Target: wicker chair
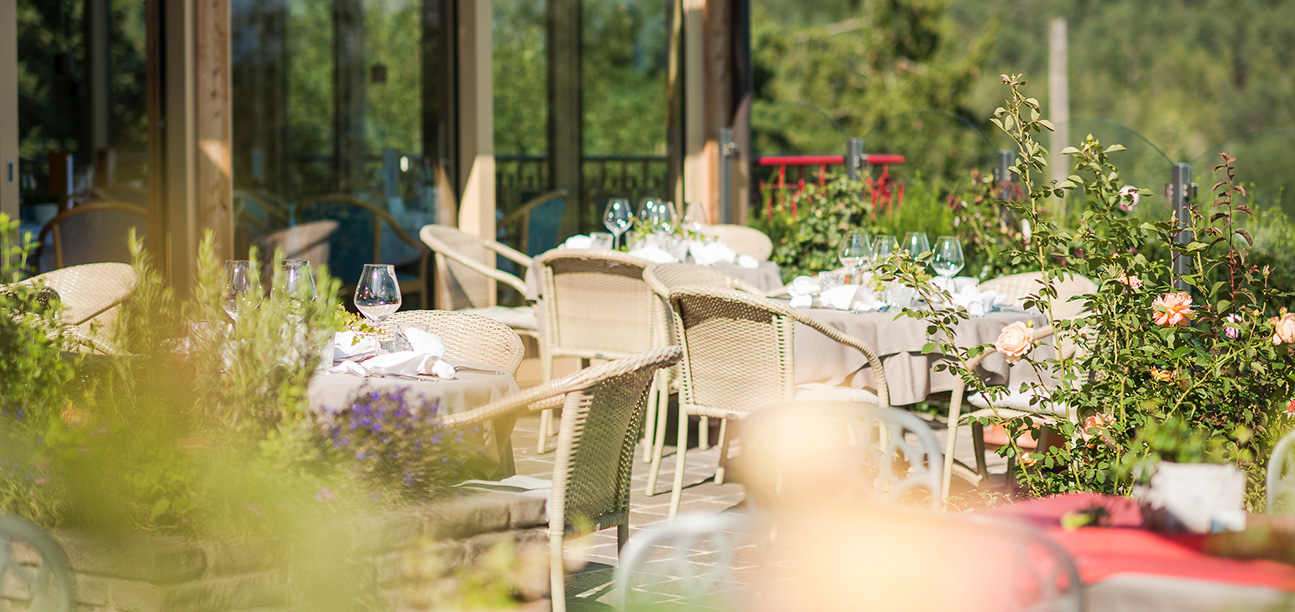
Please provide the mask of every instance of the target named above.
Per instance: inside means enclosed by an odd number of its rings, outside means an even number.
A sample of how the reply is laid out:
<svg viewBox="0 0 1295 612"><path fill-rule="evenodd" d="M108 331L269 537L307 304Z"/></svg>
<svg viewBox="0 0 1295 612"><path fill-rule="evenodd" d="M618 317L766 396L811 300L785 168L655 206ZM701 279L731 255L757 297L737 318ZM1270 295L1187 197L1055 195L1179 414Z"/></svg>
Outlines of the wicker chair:
<svg viewBox="0 0 1295 612"><path fill-rule="evenodd" d="M704 235L714 236L734 251L740 255L748 255L758 260L767 260L772 253L773 247L771 239L761 231L747 226L727 224L717 224L703 227L701 231Z"/></svg>
<svg viewBox="0 0 1295 612"><path fill-rule="evenodd" d="M37 251L34 258L43 271L58 269L64 266L105 261L130 262L129 250L126 243L127 231L133 227L142 239L147 223L147 209L123 202L97 202L81 205L61 212L43 225L39 233ZM52 252L52 262L45 254L47 238ZM71 247L65 250L65 243Z"/></svg>
<svg viewBox="0 0 1295 612"><path fill-rule="evenodd" d="M764 294L759 289L747 283L706 267L684 263L652 264L644 271L644 280L665 305L670 289L675 287L693 285L735 289L758 295ZM665 428L668 416L668 397L662 393L655 418L649 418L645 432L644 461L653 461L653 445L664 443ZM709 446L709 418L701 415L699 426L699 450L706 450ZM678 334L671 319L667 338L670 343L677 343ZM677 386L677 373L672 369L670 375L671 381ZM654 486L649 486L645 493L650 496L655 494ZM680 427L687 423L681 419Z"/></svg>
<svg viewBox="0 0 1295 612"><path fill-rule="evenodd" d="M585 366L590 359L612 359L624 357L666 345L667 316L664 306L644 281L643 274L650 262L615 251L581 250L552 250L534 259L541 276L545 319L542 364L545 381L552 377L554 359L561 357L579 358ZM545 413L541 419L538 449L543 452L552 420L551 414ZM659 392L668 392L663 374L653 392L654 403Z"/></svg>
<svg viewBox="0 0 1295 612"><path fill-rule="evenodd" d="M1280 512L1289 513L1295 510L1295 471L1295 459L1292 455L1295 450L1295 431L1287 434L1276 444L1268 461L1266 489L1266 510L1270 515Z"/></svg>
<svg viewBox="0 0 1295 612"><path fill-rule="evenodd" d="M276 250L284 252L284 259L298 259L308 261L312 267L316 268L329 262L330 250L329 240L339 227L339 223L334 220L320 220L301 224L272 232L258 238L254 242L261 254L262 278L268 279L273 278L273 272L270 268L273 261L272 255Z"/></svg>
<svg viewBox="0 0 1295 612"><path fill-rule="evenodd" d="M446 302L438 305L443 309L472 312L507 324L519 334L533 338L543 351L543 345L535 312L530 306L512 308L497 306L491 280L504 283L523 295L527 292L525 284L520 278L496 268L496 256L501 255L525 269L532 265L531 258L503 244L446 226L438 225L427 225L420 230L420 237L432 250L435 258L437 295Z"/></svg>
<svg viewBox="0 0 1295 612"><path fill-rule="evenodd" d="M1068 274L1053 283L1058 295L1050 302L1054 317L1059 320L1077 318L1083 315L1087 309L1086 304L1081 300L1071 300L1075 297L1096 292L1096 284L1086 277ZM1026 296L1037 294L1042 287L1041 283L1043 276L1041 272L1027 272L987 280L979 284L979 290L984 291L992 290L1008 299L1006 303L1023 309Z"/></svg>
<svg viewBox="0 0 1295 612"><path fill-rule="evenodd" d="M330 204L358 210L360 214L372 215L370 241L371 253L365 253L369 261L359 263L383 263L383 238L385 230L389 230L398 241L418 253L417 278L400 280L400 289L403 296L418 294L420 308L426 309L429 304L427 285L427 271L430 253L423 244L409 236L390 213L367 201L345 194L331 194L312 197L301 202L296 209L302 219L310 220L313 215L339 214L334 211L320 211ZM330 267L332 273L343 280L342 294L349 296L355 290L356 282L349 279L359 279L362 266L350 261L355 268L350 270L338 264L337 258L350 259L339 244L331 244L329 253L332 260ZM332 238L336 241L339 237L355 235L351 232L333 233Z"/></svg>
<svg viewBox="0 0 1295 612"><path fill-rule="evenodd" d="M397 325L405 328L416 327L437 335L444 343L446 351L445 358L472 362L495 366L514 376L524 356L525 348L518 334L507 325L482 316L464 312L432 310L409 310L394 313L384 323L384 328L393 329Z"/></svg>
<svg viewBox="0 0 1295 612"><path fill-rule="evenodd" d="M72 340L92 351L112 354L117 352L114 347L113 330L119 311L119 306L135 289L138 279L132 266L124 263L106 262L79 265L56 269L24 280L23 284L41 284L54 290L58 295L63 307L60 317L61 322L69 326L68 333Z"/></svg>
<svg viewBox="0 0 1295 612"><path fill-rule="evenodd" d="M563 552L566 536L577 537L613 526L617 526L618 546L623 546L628 536L630 484L637 434L647 411L647 395L658 370L676 363L682 354L677 346L669 346L595 366L512 395L471 411L447 416L444 423L449 427L484 423L513 412L562 407L562 418L548 509L553 611L562 612L566 609Z"/></svg>
<svg viewBox="0 0 1295 612"><path fill-rule="evenodd" d="M687 286L671 290L669 298L675 329L680 331L685 354L680 370L681 377L679 409L682 415L695 415L726 419L740 419L758 409L792 401L861 401L889 407L884 369L876 353L862 341L844 334L780 302L729 289ZM802 324L862 353L873 370L878 386L875 394L859 389L827 387L821 384L794 384L794 332L797 324ZM670 516L677 513L682 491L686 456L687 428L680 428ZM719 466L715 481L722 484L726 467L729 436L722 436ZM653 469L649 477L649 486L655 488L663 446L654 444Z"/></svg>
<svg viewBox="0 0 1295 612"><path fill-rule="evenodd" d="M77 593L75 576L67 555L62 546L47 533L35 525L16 516L0 515L0 576L4 576L6 598L26 599L20 609L44 612L71 612L76 609Z"/></svg>
<svg viewBox="0 0 1295 612"><path fill-rule="evenodd" d="M1011 419L1029 416L1038 425L1047 425L1054 422L1057 417L1070 418L1066 405L1052 403L1048 397L1032 389L1022 392L1012 392L998 397L987 397L980 393L967 394L966 382L960 378L955 383L951 396L948 422L951 433L946 440L943 477L946 497L952 475L956 474L974 483L982 482L988 475L984 453L988 450L983 427L977 419L972 424L972 435L976 465L973 473L953 460L957 437L954 432L962 420L986 418ZM992 345L983 353L968 361L967 366L974 372L984 359L997 351ZM1052 338L1055 331L1050 327L1044 327L1033 334L1035 342ZM963 414L964 401L979 410Z"/></svg>

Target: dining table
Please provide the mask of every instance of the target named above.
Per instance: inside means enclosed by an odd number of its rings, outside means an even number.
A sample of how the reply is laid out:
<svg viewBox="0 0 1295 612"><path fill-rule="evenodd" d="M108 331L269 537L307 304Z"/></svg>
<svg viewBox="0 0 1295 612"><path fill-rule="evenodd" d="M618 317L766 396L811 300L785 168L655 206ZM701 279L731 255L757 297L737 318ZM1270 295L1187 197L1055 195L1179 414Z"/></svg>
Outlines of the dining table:
<svg viewBox="0 0 1295 612"><path fill-rule="evenodd" d="M381 376L358 376L353 374L322 371L315 374L308 384L307 397L311 410L321 412L337 411L345 407L361 393L404 389L427 402L438 401L443 414L457 414L479 407L518 391L519 387L512 375L492 366L464 361L446 360L459 369L452 380L429 376L405 377ZM465 444L476 451L470 453L469 466L475 477L491 479L504 478L515 474L511 437L517 415L508 413L485 423L478 429L465 432Z"/></svg>
<svg viewBox="0 0 1295 612"><path fill-rule="evenodd" d="M897 315L896 310L860 312L830 308L811 307L798 309L803 313L841 332L863 341L876 352L884 368L891 406L915 405L933 394L953 390L958 378L952 371L935 371L935 365L948 359L944 354L924 352L923 347L933 339L927 333L929 325L926 320ZM875 388L876 378L863 355L854 349L834 341L802 324L798 324L794 333L795 384L816 382L859 388ZM1031 323L1036 329L1047 326L1047 317L1039 311L1007 308L959 321L952 329L955 344L962 349L994 342L1004 327L1019 320ZM977 371L989 385L1007 385L1015 391L1024 383L1049 384L1050 376L1036 369L1034 363L1055 356L1052 345L1040 344L1031 355L1032 359L1009 364L1001 354L992 354L982 361Z"/></svg>
<svg viewBox="0 0 1295 612"><path fill-rule="evenodd" d="M1228 546L1228 542L1244 541L1242 532L1208 534L1156 532L1146 527L1136 499L1092 493L1072 493L1021 502L978 512L996 518L1020 521L1041 529L1071 556L1079 572L1088 610L1107 612L1175 612L1290 609L1295 603L1295 565L1253 554L1255 550ZM1081 512L1090 513L1099 507L1104 515L1095 525L1063 528L1063 516ZM1250 515L1250 524L1263 524L1277 517ZM1293 559L1288 550L1284 552L1286 562Z"/></svg>
<svg viewBox="0 0 1295 612"><path fill-rule="evenodd" d="M777 263L765 260L759 261L757 267L753 268L739 266L735 263L719 262L709 264L703 267L720 272L730 277L744 282L762 291L771 292L782 287L781 270ZM533 266L528 269L525 275L524 282L527 290L524 297L530 301L536 301L542 299L541 292L542 285L539 275L538 267Z"/></svg>

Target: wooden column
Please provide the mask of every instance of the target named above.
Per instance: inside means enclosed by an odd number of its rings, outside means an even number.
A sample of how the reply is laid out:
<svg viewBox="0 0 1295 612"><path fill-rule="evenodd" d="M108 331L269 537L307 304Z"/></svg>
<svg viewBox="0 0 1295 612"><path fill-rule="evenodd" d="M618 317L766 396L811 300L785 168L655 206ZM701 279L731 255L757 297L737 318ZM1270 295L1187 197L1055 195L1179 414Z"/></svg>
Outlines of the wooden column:
<svg viewBox="0 0 1295 612"><path fill-rule="evenodd" d="M17 54L17 3L12 0L0 0L0 212L16 219L19 213L19 172Z"/></svg>
<svg viewBox="0 0 1295 612"><path fill-rule="evenodd" d="M684 0L671 0L668 18L670 31L667 67L667 137L668 175L671 197L675 202L682 202L685 198L684 182L685 168L685 130L686 126L685 107L684 35L683 26L685 19Z"/></svg>
<svg viewBox="0 0 1295 612"><path fill-rule="evenodd" d="M547 0L548 117L548 148L550 168L550 189L566 189L569 195L560 230L565 235L580 233L581 220L587 215L584 207L593 205L582 199L582 172L583 114L581 84L581 25L582 19L581 0Z"/></svg>
<svg viewBox="0 0 1295 612"><path fill-rule="evenodd" d="M108 176L110 156L104 155L111 146L111 102L109 82L110 78L110 24L111 16L109 0L85 0L84 27L85 55L84 64L85 97L83 101L84 117L84 131L81 152L95 164L94 183L99 184L108 184L114 181Z"/></svg>
<svg viewBox="0 0 1295 612"><path fill-rule="evenodd" d="M492 64L492 0L462 0L458 7L458 75L459 145L458 158L460 189L459 228L470 233L493 239L496 231L495 214L495 187Z"/></svg>
<svg viewBox="0 0 1295 612"><path fill-rule="evenodd" d="M750 31L750 0L732 0L731 20L733 73L732 90L733 115L731 121L736 149L736 158L732 162L734 166L734 192L729 207L722 218L725 223L746 224L752 198L750 117L753 89Z"/></svg>
<svg viewBox="0 0 1295 612"><path fill-rule="evenodd" d="M180 295L187 295L193 284L199 242L206 230L214 231L218 258L230 258L233 244L230 169L229 0L150 0L148 11L148 188L150 208L149 245L163 270Z"/></svg>
<svg viewBox="0 0 1295 612"><path fill-rule="evenodd" d="M705 9L704 66L704 82L706 86L704 98L704 132L705 142L703 154L707 178L704 197L701 201L705 204L708 218L717 224L726 218L730 203L722 202L720 196L721 165L728 161L721 153L719 143L719 130L731 127L733 116L733 48L731 0L707 0Z"/></svg>
<svg viewBox="0 0 1295 612"><path fill-rule="evenodd" d="M436 224L457 226L457 191L458 181L456 149L457 138L455 86L457 75L455 35L456 31L455 0L422 0L421 65L422 143L424 170L435 185L436 201Z"/></svg>
<svg viewBox="0 0 1295 612"><path fill-rule="evenodd" d="M714 85L707 82L706 57L706 29L705 16L706 0L683 0L683 73L684 155L683 196L674 200L682 210L685 203L706 202L710 180L713 175L706 154L708 137L706 109L707 93Z"/></svg>

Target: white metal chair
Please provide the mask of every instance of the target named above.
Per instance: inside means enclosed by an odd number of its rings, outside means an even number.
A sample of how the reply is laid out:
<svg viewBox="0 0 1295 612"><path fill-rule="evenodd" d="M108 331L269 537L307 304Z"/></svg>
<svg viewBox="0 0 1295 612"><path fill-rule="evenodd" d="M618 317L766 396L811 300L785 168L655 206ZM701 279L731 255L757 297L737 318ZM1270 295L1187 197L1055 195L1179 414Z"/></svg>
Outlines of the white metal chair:
<svg viewBox="0 0 1295 612"><path fill-rule="evenodd" d="M737 573L739 549L754 549L754 521L746 514L727 512L714 514L688 514L641 529L624 545L613 579L615 610L626 611L640 607L640 598L669 584L673 587L671 594L682 597L682 603L688 606L735 610L743 608L739 590L743 587ZM698 553L707 553L706 563L698 563Z"/></svg>
<svg viewBox="0 0 1295 612"><path fill-rule="evenodd" d="M1283 436L1274 447L1268 462L1266 488L1266 511L1271 514L1281 512L1288 513L1295 509L1295 460L1295 430Z"/></svg>
<svg viewBox="0 0 1295 612"><path fill-rule="evenodd" d="M21 609L44 612L71 612L76 609L77 593L75 578L67 555L62 546L47 533L32 523L14 516L0 515L0 580L4 585L6 599L12 597L19 600Z"/></svg>

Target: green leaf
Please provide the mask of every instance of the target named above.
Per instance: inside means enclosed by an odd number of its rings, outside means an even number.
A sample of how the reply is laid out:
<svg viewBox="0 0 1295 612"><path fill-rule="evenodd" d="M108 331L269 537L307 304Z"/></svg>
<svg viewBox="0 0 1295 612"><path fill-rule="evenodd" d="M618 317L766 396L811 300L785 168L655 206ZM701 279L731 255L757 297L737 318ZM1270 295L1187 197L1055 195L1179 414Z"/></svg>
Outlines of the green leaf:
<svg viewBox="0 0 1295 612"><path fill-rule="evenodd" d="M1073 146L1068 146L1059 151L1063 155L1075 155L1080 153L1079 149Z"/></svg>
<svg viewBox="0 0 1295 612"><path fill-rule="evenodd" d="M1126 150L1126 147L1120 144L1114 144L1107 147L1103 152L1107 154Z"/></svg>

